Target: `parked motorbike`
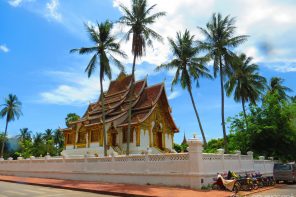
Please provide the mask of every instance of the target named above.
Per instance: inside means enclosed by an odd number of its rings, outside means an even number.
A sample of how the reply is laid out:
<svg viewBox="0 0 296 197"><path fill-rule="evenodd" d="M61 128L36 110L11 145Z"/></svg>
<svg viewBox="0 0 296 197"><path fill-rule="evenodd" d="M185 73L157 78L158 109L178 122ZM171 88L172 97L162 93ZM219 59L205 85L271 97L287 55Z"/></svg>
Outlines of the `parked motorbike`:
<svg viewBox="0 0 296 197"><path fill-rule="evenodd" d="M212 189L219 190L227 190L232 191L236 193L240 190L240 186L239 182L235 179L231 180L228 180L225 178L220 174L219 175L218 173L217 178L214 179L214 183L212 185Z"/></svg>

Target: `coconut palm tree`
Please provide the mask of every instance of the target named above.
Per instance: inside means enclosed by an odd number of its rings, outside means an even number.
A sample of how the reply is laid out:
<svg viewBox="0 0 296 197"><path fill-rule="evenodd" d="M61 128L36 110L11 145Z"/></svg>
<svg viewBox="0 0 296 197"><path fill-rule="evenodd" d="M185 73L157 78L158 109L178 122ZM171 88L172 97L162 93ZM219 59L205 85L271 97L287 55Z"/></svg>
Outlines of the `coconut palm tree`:
<svg viewBox="0 0 296 197"><path fill-rule="evenodd" d="M54 142L54 138L52 129L46 129L42 136L43 139L45 143L46 147L46 149L47 153L51 153L52 148L50 147L52 146Z"/></svg>
<svg viewBox="0 0 296 197"><path fill-rule="evenodd" d="M201 47L208 52L208 56L213 60L214 72L214 77L217 77L218 72L220 76L221 100L221 113L223 134L224 140L223 139L224 147L225 151L228 152L227 143L227 139L225 123L224 112L224 78L226 77L224 72L226 67L229 67L233 62L235 55L232 50L247 39L247 36L243 35L239 36L234 36L236 27L234 25L235 19L227 15L224 19L220 13L214 13L210 21L206 25L206 29L198 27L205 37L204 41L200 42Z"/></svg>
<svg viewBox="0 0 296 197"><path fill-rule="evenodd" d="M262 94L266 87L266 79L258 73L259 68L258 65L251 63L253 57L248 57L244 54L240 54L237 58L236 64L234 64L226 71L229 77L228 81L225 82L226 95L229 96L234 92L234 100L237 102L241 102L245 120L246 126L248 128L247 116L246 115L245 103L249 101L254 104L256 104L256 102Z"/></svg>
<svg viewBox="0 0 296 197"><path fill-rule="evenodd" d="M286 92L290 92L293 91L289 88L283 85L282 85L284 81L285 80L279 77L272 77L270 81L269 87L269 91L272 93L276 92L277 91L279 95L280 99L282 99L287 100L289 97Z"/></svg>
<svg viewBox="0 0 296 197"><path fill-rule="evenodd" d="M53 137L56 150L56 151L57 156L63 147L64 141L64 137L63 132L59 129L58 129L54 130L54 132Z"/></svg>
<svg viewBox="0 0 296 197"><path fill-rule="evenodd" d="M23 128L21 129L20 130L20 134L17 136L19 141L23 142L23 141L27 140L31 140L31 135L32 131L31 131L27 128Z"/></svg>
<svg viewBox="0 0 296 197"><path fill-rule="evenodd" d="M33 137L33 155L35 156L39 156L43 154L46 154L44 148L45 148L44 145L43 134L41 133L36 133Z"/></svg>
<svg viewBox="0 0 296 197"><path fill-rule="evenodd" d="M162 41L162 37L156 32L149 27L150 25L154 24L156 20L160 17L165 15L165 12L159 12L154 14L150 14L153 9L157 4L148 7L146 0L132 0L131 8L129 9L125 6L121 4L120 6L124 13L122 17L120 17L119 22L129 28L125 36L126 41L129 41L132 34L132 51L133 57L132 76L133 80L134 78L136 59L141 57L145 54L146 46L152 46L152 38L157 40ZM130 133L131 127L131 115L132 101L132 97L134 90L134 84L132 83L130 91L128 118L127 146L126 153L129 156Z"/></svg>
<svg viewBox="0 0 296 197"><path fill-rule="evenodd" d="M77 52L80 54L88 54L92 53L93 55L88 65L85 70L89 78L93 75L99 63L100 70L100 85L102 109L103 132L104 144L104 155L107 156L106 140L105 117L105 100L103 92L103 80L106 75L110 80L112 76L112 72L110 64L110 59L120 70L124 70L124 67L116 57L114 57L115 55L123 57L126 57L126 55L120 48L120 44L118 43L113 35L111 35L111 32L113 25L110 21L106 21L101 23L97 23L97 27L91 26L86 25L86 28L89 34L91 40L95 45L91 47L84 47L77 49L72 49L70 53Z"/></svg>
<svg viewBox="0 0 296 197"><path fill-rule="evenodd" d="M5 101L4 104L0 105L0 107L3 107L0 112L0 117L3 118L5 117L6 119L6 123L4 135L4 138L2 142L2 145L0 157L2 158L3 156L5 143L7 135L7 130L9 122L16 120L14 119L19 119L19 118L22 114L21 108L22 104L18 99L16 95L11 94L10 93L6 99L5 97Z"/></svg>
<svg viewBox="0 0 296 197"><path fill-rule="evenodd" d="M182 88L188 90L191 100L196 116L203 139L204 145L205 147L207 144L205 135L197 109L192 93L192 81L195 81L197 86L199 86L198 78L203 77L211 78L209 71L205 64L209 59L205 57L196 57L201 50L194 44L194 36L191 36L189 31L186 29L184 33L178 32L175 41L169 37L168 39L171 46L172 51L174 58L170 63L160 65L155 69L158 71L161 69L165 69L170 70L175 69L176 73L174 78L172 82L172 87L179 83L180 83Z"/></svg>

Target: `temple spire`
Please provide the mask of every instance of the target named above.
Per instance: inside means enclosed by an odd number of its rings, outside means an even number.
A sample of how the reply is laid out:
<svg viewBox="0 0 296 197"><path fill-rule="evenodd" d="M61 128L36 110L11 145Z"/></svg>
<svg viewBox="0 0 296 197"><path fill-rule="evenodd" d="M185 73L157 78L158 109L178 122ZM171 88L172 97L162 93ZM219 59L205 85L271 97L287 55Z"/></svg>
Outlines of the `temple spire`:
<svg viewBox="0 0 296 197"><path fill-rule="evenodd" d="M182 144L187 144L186 136L185 135L185 131L184 134L183 140L181 144L184 145Z"/></svg>

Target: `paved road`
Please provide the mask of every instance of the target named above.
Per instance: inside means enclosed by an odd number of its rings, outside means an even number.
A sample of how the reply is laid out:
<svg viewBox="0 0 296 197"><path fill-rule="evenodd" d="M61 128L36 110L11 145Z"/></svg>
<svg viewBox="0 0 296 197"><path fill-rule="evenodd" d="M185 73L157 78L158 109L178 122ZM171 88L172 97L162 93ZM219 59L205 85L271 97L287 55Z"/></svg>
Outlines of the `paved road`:
<svg viewBox="0 0 296 197"><path fill-rule="evenodd" d="M46 187L36 186L21 184L14 183L2 182L0 180L0 197L70 197L112 197L109 195L103 195L85 192L74 191L70 190L59 189Z"/></svg>
<svg viewBox="0 0 296 197"><path fill-rule="evenodd" d="M277 188L265 191L266 192L261 192L257 194L252 195L252 197L296 197L296 184L288 184L281 187Z"/></svg>

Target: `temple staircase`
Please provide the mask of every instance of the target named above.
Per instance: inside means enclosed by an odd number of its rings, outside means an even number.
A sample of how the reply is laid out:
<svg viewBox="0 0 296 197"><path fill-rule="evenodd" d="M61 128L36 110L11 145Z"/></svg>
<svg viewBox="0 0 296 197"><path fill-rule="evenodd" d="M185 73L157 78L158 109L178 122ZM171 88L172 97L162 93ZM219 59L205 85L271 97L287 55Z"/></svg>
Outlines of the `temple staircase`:
<svg viewBox="0 0 296 197"><path fill-rule="evenodd" d="M112 148L114 151L118 153L118 155L124 155L125 154L125 150L124 152L119 146L112 146Z"/></svg>
<svg viewBox="0 0 296 197"><path fill-rule="evenodd" d="M154 154L159 154L164 153L164 151L157 147L150 147L151 153Z"/></svg>

